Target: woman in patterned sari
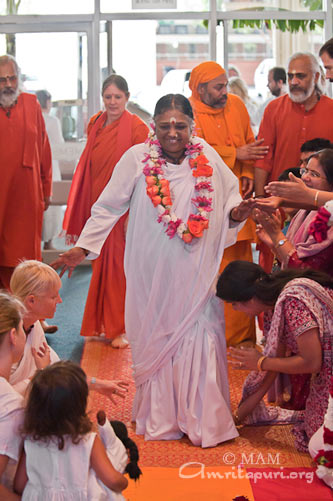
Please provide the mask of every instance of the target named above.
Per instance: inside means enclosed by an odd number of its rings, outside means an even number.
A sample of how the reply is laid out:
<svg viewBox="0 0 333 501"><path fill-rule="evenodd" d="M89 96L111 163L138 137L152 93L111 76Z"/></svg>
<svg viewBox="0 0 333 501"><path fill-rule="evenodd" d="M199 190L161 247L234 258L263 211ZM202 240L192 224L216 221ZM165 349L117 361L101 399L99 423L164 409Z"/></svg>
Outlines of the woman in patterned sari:
<svg viewBox="0 0 333 501"><path fill-rule="evenodd" d="M268 275L259 265L243 261L234 261L228 265L220 277L217 286L217 296L233 305L234 309L254 316L264 311L266 319L266 343L263 353L256 349L230 349L233 361L231 362L236 369L252 370L244 383L242 399L236 414L236 420L249 424L257 424L297 422L293 430L297 448L306 452L309 439L322 424L328 401L329 385L333 368L333 279L326 274L313 270L293 270L289 269ZM292 411L275 407L266 406L262 399L272 384L278 373L292 374L305 373L312 373L310 390L304 411ZM289 357L285 356L287 348L295 354Z"/></svg>

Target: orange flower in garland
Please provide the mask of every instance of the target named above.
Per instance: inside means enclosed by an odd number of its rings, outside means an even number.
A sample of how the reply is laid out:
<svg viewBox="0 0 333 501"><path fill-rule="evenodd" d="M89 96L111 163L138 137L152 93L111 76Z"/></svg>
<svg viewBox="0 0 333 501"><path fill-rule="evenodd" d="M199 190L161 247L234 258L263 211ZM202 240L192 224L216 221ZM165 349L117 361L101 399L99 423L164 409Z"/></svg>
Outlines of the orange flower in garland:
<svg viewBox="0 0 333 501"><path fill-rule="evenodd" d="M201 154L196 157L197 158L191 159L190 160L190 165L193 170L191 174L195 177L208 177L212 176L213 170L211 166L209 164L208 160L205 155Z"/></svg>

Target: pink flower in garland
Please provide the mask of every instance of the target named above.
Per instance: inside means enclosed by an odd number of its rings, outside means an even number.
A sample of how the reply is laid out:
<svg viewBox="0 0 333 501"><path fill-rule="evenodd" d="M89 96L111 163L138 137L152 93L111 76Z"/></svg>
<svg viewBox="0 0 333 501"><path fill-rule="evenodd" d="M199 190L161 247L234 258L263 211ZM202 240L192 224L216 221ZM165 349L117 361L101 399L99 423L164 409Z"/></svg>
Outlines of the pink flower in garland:
<svg viewBox="0 0 333 501"><path fill-rule="evenodd" d="M212 192L213 190L210 183L208 182L200 182L195 185L195 190L199 191L202 190L207 190L208 192Z"/></svg>
<svg viewBox="0 0 333 501"><path fill-rule="evenodd" d="M199 207L204 208L205 211L208 212L212 211L211 204L212 206L212 198L201 197L199 196L192 200L193 203L198 209Z"/></svg>
<svg viewBox="0 0 333 501"><path fill-rule="evenodd" d="M177 219L177 221L171 221L169 222L166 230L166 234L172 239L175 235L177 233L177 229L178 227L181 223L182 222L181 219Z"/></svg>

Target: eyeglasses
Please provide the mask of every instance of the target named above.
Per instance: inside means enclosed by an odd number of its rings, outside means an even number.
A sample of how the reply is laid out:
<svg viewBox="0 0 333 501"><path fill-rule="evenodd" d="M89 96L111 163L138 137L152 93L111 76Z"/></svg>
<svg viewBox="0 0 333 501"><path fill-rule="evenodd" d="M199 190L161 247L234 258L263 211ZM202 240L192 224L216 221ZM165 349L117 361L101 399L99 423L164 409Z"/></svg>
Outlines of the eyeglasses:
<svg viewBox="0 0 333 501"><path fill-rule="evenodd" d="M302 167L301 169L300 167L300 174L302 175L307 174L311 177L319 179L326 179L326 178L321 176L318 172L311 170L306 167Z"/></svg>
<svg viewBox="0 0 333 501"><path fill-rule="evenodd" d="M16 76L18 75L10 75L12 76L0 77L0 84L1 84L7 83L7 79L10 83L14 83L16 82L18 77Z"/></svg>

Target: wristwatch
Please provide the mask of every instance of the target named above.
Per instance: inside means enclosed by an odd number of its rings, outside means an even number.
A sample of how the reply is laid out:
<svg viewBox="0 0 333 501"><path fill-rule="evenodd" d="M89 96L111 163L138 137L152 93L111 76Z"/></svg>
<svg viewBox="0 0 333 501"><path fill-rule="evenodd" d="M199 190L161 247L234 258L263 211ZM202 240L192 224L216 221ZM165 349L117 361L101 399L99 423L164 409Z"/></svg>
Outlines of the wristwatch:
<svg viewBox="0 0 333 501"><path fill-rule="evenodd" d="M276 248L277 248L283 245L287 240L287 238L286 238L279 240L276 246Z"/></svg>

